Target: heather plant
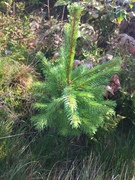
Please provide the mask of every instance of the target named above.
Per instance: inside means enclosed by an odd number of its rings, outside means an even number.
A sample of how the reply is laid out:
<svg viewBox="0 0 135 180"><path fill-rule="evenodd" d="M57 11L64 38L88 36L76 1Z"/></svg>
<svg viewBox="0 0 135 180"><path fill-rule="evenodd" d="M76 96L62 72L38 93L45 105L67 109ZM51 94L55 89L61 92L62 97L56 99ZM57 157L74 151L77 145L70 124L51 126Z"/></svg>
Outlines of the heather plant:
<svg viewBox="0 0 135 180"><path fill-rule="evenodd" d="M29 123L28 119L31 113L31 108L32 98L30 90L33 82L36 77L35 71L31 62L33 59L32 50L29 45L29 44L33 38L33 35L30 30L29 26L29 19L24 16L20 20L20 15L5 15L3 11L0 14L1 29L0 36L0 95L0 116L1 114L0 121L0 147L1 151L0 156L0 160L7 158L14 147L9 145L11 145L9 141L6 137L9 137L16 132L15 129L25 124ZM27 126L28 130L30 127Z"/></svg>
<svg viewBox="0 0 135 180"><path fill-rule="evenodd" d="M0 73L0 80L1 78L0 87L1 97L10 111L9 111L4 108L3 111L14 112L12 113L17 115L15 116L19 116L25 112L26 113L28 109L27 108L30 105L31 101L31 94L30 90L33 82L33 80L35 77L35 71L32 64L33 64L34 60L33 49L33 43L34 34L31 30L29 26L30 24L29 18L21 12L19 10L18 14L13 14L7 15L3 12L0 13L1 30L0 43L0 64L1 68ZM18 9L22 9L23 11L23 7L18 7L18 3L16 3L17 10ZM26 105L26 110L24 107L24 103ZM14 2L10 2L10 6L12 3Z"/></svg>
<svg viewBox="0 0 135 180"><path fill-rule="evenodd" d="M23 62L27 62L33 59L32 53L33 49L32 45L34 37L34 35L29 27L30 22L28 17L24 15L21 18L20 15L14 15L8 16L1 12L0 13L0 21L1 25L0 40L0 52L2 56L11 55L14 60Z"/></svg>
<svg viewBox="0 0 135 180"><path fill-rule="evenodd" d="M12 134L16 134L16 129L22 129L23 126L24 128L23 133L27 130L31 128L30 126L29 119L31 113L31 105L33 100L31 94L30 90L35 76L33 68L31 66L27 66L11 59L12 58L2 57L4 58L0 58L0 68L1 66L0 75L1 80L0 87L0 118L0 139L1 137L0 144L0 161L2 161L7 158L11 155L13 150L16 143L12 140L13 144L11 145L10 141L11 142L10 138L12 138Z"/></svg>
<svg viewBox="0 0 135 180"><path fill-rule="evenodd" d="M36 109L36 113L31 119L34 123L37 129L41 130L48 127L56 128L59 133L65 135L69 134L72 135L79 135L82 133L92 136L96 133L99 127L103 126L104 123L107 116L114 115L115 113L114 109L115 105L115 102L108 100L104 100L103 94L105 93L105 88L112 74L116 73L120 68L119 63L121 59L117 58L111 61L101 65L99 65L89 70L86 66L80 66L74 69L73 67L74 59L76 51L76 41L78 37L78 28L80 21L81 14L82 10L80 4L75 3L68 7L69 9L70 19L69 23L66 24L64 28L64 40L63 45L60 49L60 54L59 59L55 62L47 60L41 52L37 53L37 58L42 60L42 71L45 77L44 81L37 82L34 87L35 89L35 96L37 100L34 104L34 108Z"/></svg>

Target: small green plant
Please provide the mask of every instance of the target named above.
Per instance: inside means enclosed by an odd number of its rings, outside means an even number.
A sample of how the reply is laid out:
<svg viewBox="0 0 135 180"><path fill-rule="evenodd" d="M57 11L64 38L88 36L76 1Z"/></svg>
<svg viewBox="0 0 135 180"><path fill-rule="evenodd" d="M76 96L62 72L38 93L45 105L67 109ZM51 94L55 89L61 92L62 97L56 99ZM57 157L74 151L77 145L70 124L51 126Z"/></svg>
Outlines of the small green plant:
<svg viewBox="0 0 135 180"><path fill-rule="evenodd" d="M70 17L70 22L65 25L64 30L64 40L63 45L60 50L60 56L58 62L53 62L46 59L42 53L38 53L37 57L42 60L42 69L45 76L45 81L36 83L35 86L36 93L35 94L37 101L34 105L35 109L37 110L35 115L31 119L39 130L41 130L45 127L52 127L56 128L59 133L65 135L69 134L72 135L78 135L84 133L93 136L96 132L100 126L104 124L105 117L109 115L113 115L114 113L113 107L115 107L114 101L104 100L103 95L105 92L105 85L108 83L109 79L114 72L116 73L119 69L119 58L101 65L95 67L89 70L86 66L80 66L73 70L74 57L75 55L76 41L78 37L78 26L80 22L80 18L82 10L81 6L74 2L71 6L68 6Z"/></svg>
<svg viewBox="0 0 135 180"><path fill-rule="evenodd" d="M132 126L134 124L135 126L135 70L134 72L135 65L135 61L134 57L130 56L132 57L127 57L124 63L125 65L125 69L122 69L120 74L121 84L122 88L120 93L118 94L118 98L117 96L115 97L117 104L117 113L123 116L124 116L128 123L129 125L131 122ZM130 126L128 127L125 125L127 128L131 128Z"/></svg>
<svg viewBox="0 0 135 180"><path fill-rule="evenodd" d="M3 13L0 13L1 32L0 33L0 54L3 56L7 55L12 55L12 59L19 61L26 62L26 59L28 62L28 56L29 58L29 62L32 58L33 60L32 52L31 54L32 50L31 45L33 41L34 35L29 27L30 24L29 19L27 16L23 15L24 16L20 18L20 16L18 15L11 16L7 16ZM9 53L10 51L10 54Z"/></svg>

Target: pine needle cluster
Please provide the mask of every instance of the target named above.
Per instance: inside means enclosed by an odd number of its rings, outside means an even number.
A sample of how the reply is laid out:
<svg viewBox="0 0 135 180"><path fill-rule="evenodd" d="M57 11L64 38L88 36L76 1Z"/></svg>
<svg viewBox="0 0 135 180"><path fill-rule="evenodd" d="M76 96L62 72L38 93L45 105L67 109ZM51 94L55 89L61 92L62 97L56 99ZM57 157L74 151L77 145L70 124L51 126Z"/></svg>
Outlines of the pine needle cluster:
<svg viewBox="0 0 135 180"><path fill-rule="evenodd" d="M120 59L118 58L101 65L99 65L91 69L84 66L79 66L73 70L74 59L76 51L76 41L78 37L78 30L82 9L80 5L76 3L71 4L73 5L68 6L70 17L69 23L66 24L64 28L64 38L62 47L60 49L60 54L58 62L55 63L46 59L40 51L36 57L42 61L42 71L45 77L44 81L35 83L34 87L35 91L35 95L37 102L33 104L36 110L36 114L31 118L38 130L42 130L46 127L53 127L57 129L58 133L65 135L79 135L82 133L92 136L97 132L98 128L102 126L104 122L106 116L114 115L115 102L108 100L104 100L103 94L106 92L105 87L108 83L110 78L114 73L118 72L120 68L119 63Z"/></svg>

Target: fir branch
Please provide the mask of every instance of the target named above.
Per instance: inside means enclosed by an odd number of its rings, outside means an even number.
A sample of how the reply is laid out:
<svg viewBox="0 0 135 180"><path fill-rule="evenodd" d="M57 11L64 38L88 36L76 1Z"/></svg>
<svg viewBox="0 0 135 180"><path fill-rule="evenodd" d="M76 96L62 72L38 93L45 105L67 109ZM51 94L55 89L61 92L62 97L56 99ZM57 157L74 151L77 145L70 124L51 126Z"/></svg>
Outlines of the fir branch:
<svg viewBox="0 0 135 180"><path fill-rule="evenodd" d="M93 94L91 92L83 91L75 91L75 95L78 97L83 97L84 99L84 97L88 98L93 99L95 98Z"/></svg>
<svg viewBox="0 0 135 180"><path fill-rule="evenodd" d="M105 83L104 79L105 81L106 77L110 77L109 76L111 77L114 73L116 73L120 70L120 66L117 66L116 62L112 64L111 65L110 67L110 63L105 69L100 71L100 65L99 67L99 71L96 73L92 74L92 76L91 76L85 80L84 77L80 76L80 78L83 78L81 82L80 79L76 79L77 82L78 80L78 86L77 83L75 87L77 88L82 87L82 88L86 85L88 84L92 86L95 85L93 86L97 86L97 85L102 83L103 85L103 81ZM83 76L87 76L91 74L91 73L90 69L89 72L88 72ZM94 72L94 67L92 71Z"/></svg>
<svg viewBox="0 0 135 180"><path fill-rule="evenodd" d="M82 131L85 131L87 135L88 134L91 134L91 136L95 134L97 130L98 125L97 127L95 124L96 121L92 122L88 120L90 119L86 118L82 118L82 122L84 126L82 127ZM96 118L95 116L94 121ZM102 122L101 120L100 122ZM99 117L98 118L99 120Z"/></svg>
<svg viewBox="0 0 135 180"><path fill-rule="evenodd" d="M31 118L32 121L35 122L35 127L36 125L37 129L43 129L46 125L46 127L52 124L53 121L57 118L56 114L58 113L58 109L59 111L61 104L62 106L63 101L62 97L60 98L58 98L53 100L49 103L44 104L44 105L41 103L36 103L34 104L35 108L39 110L40 112L40 114L36 115Z"/></svg>
<svg viewBox="0 0 135 180"><path fill-rule="evenodd" d="M74 91L71 86L68 86L64 89L63 94L63 98L64 104L66 115L69 120L71 125L72 125L73 128L78 128L81 122L80 121L79 114L77 110L77 106L76 97L74 93Z"/></svg>
<svg viewBox="0 0 135 180"><path fill-rule="evenodd" d="M34 103L33 107L36 109L41 111L42 109L44 111L47 106L47 104L43 103Z"/></svg>
<svg viewBox="0 0 135 180"><path fill-rule="evenodd" d="M72 80L72 84L73 83L76 81L81 79L82 78L89 76L90 78L90 74L92 76L94 74L98 74L96 73L102 72L110 68L111 67L115 67L113 68L117 67L117 72L120 68L120 61L121 59L120 58L116 58L116 59L105 63L101 65L99 65L89 70L85 71L80 75L76 77Z"/></svg>
<svg viewBox="0 0 135 180"><path fill-rule="evenodd" d="M38 114L32 117L31 120L33 123L34 121L35 126L38 130L42 130L43 128L48 126L48 121L45 116L45 114L40 114L42 113Z"/></svg>

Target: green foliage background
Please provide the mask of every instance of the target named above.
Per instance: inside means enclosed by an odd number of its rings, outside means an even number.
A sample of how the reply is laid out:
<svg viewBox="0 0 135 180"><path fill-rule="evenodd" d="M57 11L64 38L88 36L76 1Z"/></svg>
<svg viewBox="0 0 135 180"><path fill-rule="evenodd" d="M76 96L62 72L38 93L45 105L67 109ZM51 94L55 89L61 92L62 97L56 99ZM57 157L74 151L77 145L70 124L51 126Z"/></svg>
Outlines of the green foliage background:
<svg viewBox="0 0 135 180"><path fill-rule="evenodd" d="M68 17L67 6L57 6L56 1L49 1L50 7L46 6L48 1L15 1L15 15L13 12L14 3L10 1L0 1L0 8L0 79L0 168L0 179L58 179L59 177L73 179L75 178L102 179L106 180L116 178L122 180L124 179L129 180L134 179L135 167L135 146L134 139L135 135L134 122L135 117L134 70L134 55L127 52L124 47L112 49L111 53L114 58L112 61L107 60L100 64L99 58L105 55L107 51L108 43L111 47L112 38L114 38L115 32L119 32L118 20L123 22L126 18L130 21L129 13L121 6L115 4L111 4L111 9L107 9L107 4L103 4L98 1L93 1L93 9L88 9L89 1L81 1L72 5L69 9L70 14ZM106 91L105 87L109 84L110 77L117 73L120 77L121 89L113 95L109 94L107 101L103 96ZM89 56L92 56L93 69L89 69L83 65L73 68L74 60L76 57L82 62L87 62ZM31 22L35 22L39 25L39 29L32 31L30 27ZM120 62L126 62L126 71L120 68ZM134 3L130 3L130 10L134 11ZM58 40L53 41L54 34L59 36ZM37 41L38 36L47 43L41 42ZM54 58L54 51L58 52L58 57ZM47 19L45 13L48 15L50 9L50 18ZM58 17L54 16L53 12L58 12ZM98 35L96 42L92 39ZM63 12L64 18L59 17ZM85 10L81 10L80 3ZM84 49L86 44L89 49ZM93 34L89 33L92 28ZM79 29L83 23L82 30ZM60 39L60 43L56 42Z"/></svg>

